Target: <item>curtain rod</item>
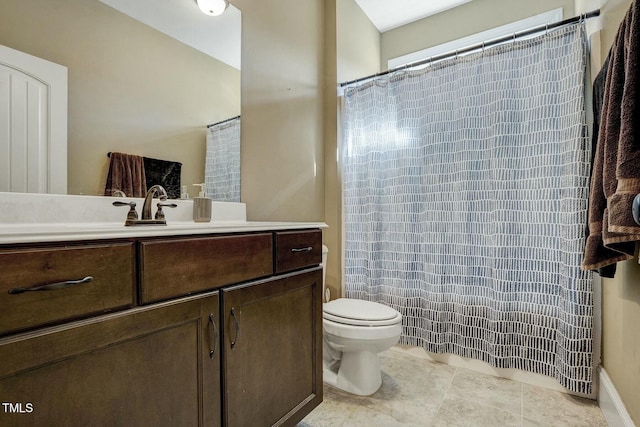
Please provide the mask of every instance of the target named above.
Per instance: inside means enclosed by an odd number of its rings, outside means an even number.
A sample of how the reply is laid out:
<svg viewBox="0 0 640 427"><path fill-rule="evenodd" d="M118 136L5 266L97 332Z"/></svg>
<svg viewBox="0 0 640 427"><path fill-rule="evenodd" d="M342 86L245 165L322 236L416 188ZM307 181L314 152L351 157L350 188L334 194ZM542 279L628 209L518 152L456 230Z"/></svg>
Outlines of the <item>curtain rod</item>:
<svg viewBox="0 0 640 427"><path fill-rule="evenodd" d="M343 87L378 77L384 76L400 70L411 68L456 56L476 50L485 48L508 41L523 37L540 32L564 26L577 22L599 16L600 14L600 8L599 9L586 13L554 23L542 25L526 30L481 43L476 44L460 49L431 57L427 59L418 61L371 75L342 83L338 86Z"/></svg>
<svg viewBox="0 0 640 427"><path fill-rule="evenodd" d="M239 118L242 117L239 115L216 123L210 124L205 127L209 128L226 123Z"/></svg>

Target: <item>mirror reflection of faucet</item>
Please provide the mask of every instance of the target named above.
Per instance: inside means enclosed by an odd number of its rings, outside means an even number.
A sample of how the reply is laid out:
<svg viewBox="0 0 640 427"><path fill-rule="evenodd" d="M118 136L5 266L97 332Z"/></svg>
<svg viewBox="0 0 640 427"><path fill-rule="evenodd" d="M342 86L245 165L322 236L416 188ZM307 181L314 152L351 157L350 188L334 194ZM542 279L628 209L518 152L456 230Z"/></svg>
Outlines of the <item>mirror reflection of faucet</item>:
<svg viewBox="0 0 640 427"><path fill-rule="evenodd" d="M169 207L174 208L178 205L174 203L161 203L167 200L167 194L165 189L159 185L153 185L147 192L144 201L141 214L141 218L139 219L135 208L137 203L133 202L125 202L117 201L113 202L113 206L129 206L129 211L125 222L125 226L152 225L166 225L165 213L162 211L162 207ZM157 209L154 219L151 214L153 198L157 195L160 201L157 205Z"/></svg>

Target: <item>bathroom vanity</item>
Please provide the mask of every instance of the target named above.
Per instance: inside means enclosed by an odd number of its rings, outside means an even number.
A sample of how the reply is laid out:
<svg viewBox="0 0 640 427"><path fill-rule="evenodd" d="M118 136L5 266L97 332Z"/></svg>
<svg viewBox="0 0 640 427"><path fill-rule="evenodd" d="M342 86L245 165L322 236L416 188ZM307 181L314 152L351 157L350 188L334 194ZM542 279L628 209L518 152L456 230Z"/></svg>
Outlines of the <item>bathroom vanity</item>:
<svg viewBox="0 0 640 427"><path fill-rule="evenodd" d="M321 223L278 223L225 222L205 225L148 229L113 226L67 226L53 233L0 235L0 395L3 407L0 411L0 425L255 426L294 425L322 401L322 313Z"/></svg>

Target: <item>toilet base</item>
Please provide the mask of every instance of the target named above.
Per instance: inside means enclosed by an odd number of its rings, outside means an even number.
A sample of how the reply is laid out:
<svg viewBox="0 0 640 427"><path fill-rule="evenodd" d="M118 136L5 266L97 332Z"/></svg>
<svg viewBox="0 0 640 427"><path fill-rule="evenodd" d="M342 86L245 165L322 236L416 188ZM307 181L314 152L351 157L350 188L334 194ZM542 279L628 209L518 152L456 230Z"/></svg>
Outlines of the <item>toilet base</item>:
<svg viewBox="0 0 640 427"><path fill-rule="evenodd" d="M378 390L382 383L379 358L376 353L365 351L358 352L343 352L340 359L339 363L330 364L325 361L323 365L323 380L324 382L337 388L356 395L367 396L374 393Z"/></svg>

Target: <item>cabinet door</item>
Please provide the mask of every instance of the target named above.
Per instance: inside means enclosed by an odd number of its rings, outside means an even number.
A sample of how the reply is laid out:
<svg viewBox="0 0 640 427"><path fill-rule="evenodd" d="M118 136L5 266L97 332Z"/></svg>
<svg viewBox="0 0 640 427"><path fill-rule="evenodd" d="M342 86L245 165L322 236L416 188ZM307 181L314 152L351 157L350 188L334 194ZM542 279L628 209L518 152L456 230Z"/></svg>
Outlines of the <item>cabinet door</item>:
<svg viewBox="0 0 640 427"><path fill-rule="evenodd" d="M3 403L0 409L0 425L61 426L217 426L221 423L220 400L220 371L218 321L218 292L99 317L37 332L0 339L0 394Z"/></svg>
<svg viewBox="0 0 640 427"><path fill-rule="evenodd" d="M314 268L308 270L242 286L231 287L222 291L223 320L223 376L225 424L230 427L284 425L294 425L322 401L322 304L321 300L322 284L322 268Z"/></svg>

